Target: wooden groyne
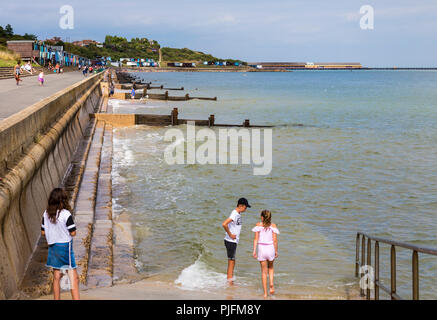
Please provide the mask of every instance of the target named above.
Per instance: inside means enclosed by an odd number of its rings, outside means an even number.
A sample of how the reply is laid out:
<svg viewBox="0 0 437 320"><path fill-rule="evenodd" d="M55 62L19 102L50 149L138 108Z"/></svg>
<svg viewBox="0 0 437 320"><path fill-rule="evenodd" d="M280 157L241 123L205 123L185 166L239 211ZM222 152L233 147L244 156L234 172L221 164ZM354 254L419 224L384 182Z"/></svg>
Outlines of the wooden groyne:
<svg viewBox="0 0 437 320"><path fill-rule="evenodd" d="M121 72L115 71L114 83L115 81L114 87L118 89L132 89L135 84L135 90L139 89L135 94L135 99L141 99L143 98L159 100L178 101L185 101L195 99L202 100L217 101L217 97L213 97L191 96L188 93L183 96L170 96L168 92L170 90L176 90L183 91L185 87L175 88L167 88L162 85L156 86L152 86L150 82L142 82L133 76L126 72ZM115 92L112 97L116 99L127 100L132 99L131 93L125 92ZM153 93L147 93L151 89L157 89L166 90L163 94Z"/></svg>
<svg viewBox="0 0 437 320"><path fill-rule="evenodd" d="M148 99L162 100L175 101L184 101L196 99L200 100L204 100L217 101L217 97L200 97L190 96L188 93L183 96L170 96L167 90L164 94L148 93L147 89L143 89L143 92L137 92L134 99L138 100L143 98ZM112 97L112 98L124 100L128 100L132 99L131 93L125 92L115 92Z"/></svg>
<svg viewBox="0 0 437 320"><path fill-rule="evenodd" d="M123 114L101 113L90 114L90 118L94 118L100 121L104 121L114 127L121 127L137 125L164 126L173 126L185 124L192 121L196 126L221 127L239 127L254 128L273 127L266 125L251 125L249 119L245 119L241 124L220 124L215 122L215 115L210 115L207 120L191 119L185 119L179 118L178 108L173 108L173 109L170 115L144 114Z"/></svg>
<svg viewBox="0 0 437 320"><path fill-rule="evenodd" d="M220 124L215 122L215 116L211 114L207 120L191 119L180 119L178 116L178 108L174 108L170 115L142 114L118 114L102 113L90 115L93 117L106 121L115 127L119 126L142 125L157 125L164 126L185 124L192 120L197 126L207 126L211 127L215 126L230 127L243 127L252 128L273 127L268 125L251 125L249 119L245 119L241 124ZM141 92L137 92L134 99L154 99L172 101L185 101L193 99L217 101L217 97L197 97L187 94L183 96L170 96L167 91L163 94L150 93L147 91L150 83L147 83ZM123 85L132 85L132 82L136 82L135 78L126 72L115 71L113 76L115 82L124 81ZM132 99L131 93L123 92L115 92L111 98L126 100ZM107 106L103 108L107 111ZM128 80L130 83L126 84Z"/></svg>
<svg viewBox="0 0 437 320"><path fill-rule="evenodd" d="M164 85L155 86L151 86L151 83L136 83L135 81L135 89L155 89L166 90L170 90L177 91L175 90L183 91L184 89L184 87L176 88L172 88L164 87ZM132 83L119 83L114 85L114 88L124 90L128 90L132 89L134 84Z"/></svg>

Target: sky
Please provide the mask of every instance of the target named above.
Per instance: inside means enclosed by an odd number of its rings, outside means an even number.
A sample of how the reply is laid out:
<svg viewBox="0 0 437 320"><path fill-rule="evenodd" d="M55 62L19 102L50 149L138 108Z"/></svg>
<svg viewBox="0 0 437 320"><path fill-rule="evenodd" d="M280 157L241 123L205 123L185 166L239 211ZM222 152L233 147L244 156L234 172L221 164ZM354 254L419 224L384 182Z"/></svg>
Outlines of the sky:
<svg viewBox="0 0 437 320"><path fill-rule="evenodd" d="M360 62L365 66L373 67L396 66L437 67L437 0L227 0L169 0L151 1L129 0L123 1L103 0L54 0L46 1L0 0L0 25L11 24L16 34L33 33L41 40L57 36L68 41L91 39L103 42L106 35L116 35L128 38L143 37L156 40L163 46L192 49L208 53L220 58L235 58L250 62L269 61L324 62ZM60 7L70 5L73 9L73 29L62 29L59 24L62 17ZM360 8L366 5L373 7L373 29L361 29L360 24L366 13L360 13Z"/></svg>

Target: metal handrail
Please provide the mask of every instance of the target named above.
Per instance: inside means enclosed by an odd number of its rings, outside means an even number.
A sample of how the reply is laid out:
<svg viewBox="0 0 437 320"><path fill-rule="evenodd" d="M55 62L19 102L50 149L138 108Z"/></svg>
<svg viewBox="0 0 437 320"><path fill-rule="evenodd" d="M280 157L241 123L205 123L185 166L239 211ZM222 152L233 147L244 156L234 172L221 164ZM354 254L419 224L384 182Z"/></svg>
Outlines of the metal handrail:
<svg viewBox="0 0 437 320"><path fill-rule="evenodd" d="M412 292L413 300L419 300L419 265L418 252L437 256L437 249L425 247L378 237L368 235L358 231L356 238L356 251L355 276L362 278L363 274L361 267L366 265L371 267L371 253L372 241L375 241L374 258L375 256L374 269L374 296L375 300L379 300L379 289L381 289L390 295L392 300L399 300L403 299L396 293L396 247L402 247L413 251L412 258ZM390 288L388 288L382 284L379 278L379 243L383 243L391 245L390 258L391 262L390 277ZM362 287L360 290L360 296L366 296L367 300L370 300L370 280L367 276L367 286L366 293ZM367 262L366 259L366 237L367 239ZM361 260L360 257L360 237L361 239Z"/></svg>

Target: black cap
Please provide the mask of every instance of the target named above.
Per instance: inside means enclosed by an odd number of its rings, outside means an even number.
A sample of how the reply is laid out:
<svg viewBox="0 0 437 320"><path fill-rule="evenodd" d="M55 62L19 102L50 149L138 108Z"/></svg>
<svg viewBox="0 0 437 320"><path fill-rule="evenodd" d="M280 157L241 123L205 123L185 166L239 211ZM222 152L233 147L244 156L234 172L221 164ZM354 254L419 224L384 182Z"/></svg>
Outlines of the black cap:
<svg viewBox="0 0 437 320"><path fill-rule="evenodd" d="M244 205L249 208L251 207L249 204L247 199L245 198L241 198L238 200L238 204L236 205Z"/></svg>

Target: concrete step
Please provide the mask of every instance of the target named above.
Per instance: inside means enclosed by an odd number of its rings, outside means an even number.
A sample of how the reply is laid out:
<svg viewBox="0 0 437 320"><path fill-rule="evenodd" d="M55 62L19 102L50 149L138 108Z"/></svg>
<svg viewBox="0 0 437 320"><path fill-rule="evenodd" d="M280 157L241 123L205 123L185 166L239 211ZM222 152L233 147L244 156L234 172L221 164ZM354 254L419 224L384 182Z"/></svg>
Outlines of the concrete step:
<svg viewBox="0 0 437 320"><path fill-rule="evenodd" d="M89 151L87 160L76 202L75 213L74 219L77 229L77 234L74 240L74 250L78 273L81 287L86 287L89 262L89 255L94 229L94 213L97 190L101 151L103 144L104 126L104 122L97 122Z"/></svg>
<svg viewBox="0 0 437 320"><path fill-rule="evenodd" d="M112 126L106 124L104 127L103 141L100 158L99 173L97 183L97 190L94 217L94 228L92 236L89 257L87 276L87 288L112 286L113 274L113 239L112 208L112 184L111 180L112 158Z"/></svg>
<svg viewBox="0 0 437 320"><path fill-rule="evenodd" d="M132 232L132 227L129 218L125 213L118 216L113 216L112 205L112 161L113 151L112 147L113 133L113 129L111 125L105 123L104 127L103 140L101 149L94 212L94 221L88 254L89 258L86 276L86 288L107 287L111 286L117 283L128 283L141 279L136 269L134 259L134 242ZM99 145L100 143L100 137L98 134L97 139ZM102 125L100 120L98 127Z"/></svg>

